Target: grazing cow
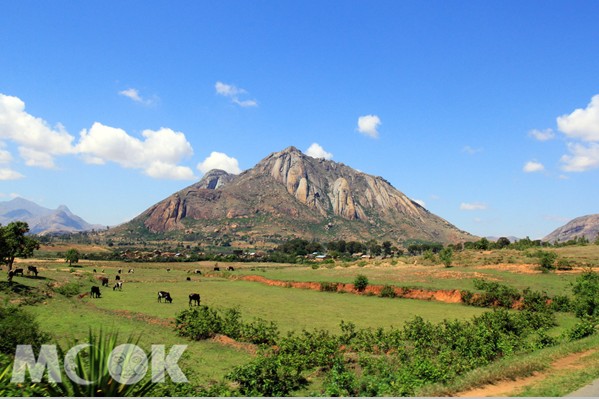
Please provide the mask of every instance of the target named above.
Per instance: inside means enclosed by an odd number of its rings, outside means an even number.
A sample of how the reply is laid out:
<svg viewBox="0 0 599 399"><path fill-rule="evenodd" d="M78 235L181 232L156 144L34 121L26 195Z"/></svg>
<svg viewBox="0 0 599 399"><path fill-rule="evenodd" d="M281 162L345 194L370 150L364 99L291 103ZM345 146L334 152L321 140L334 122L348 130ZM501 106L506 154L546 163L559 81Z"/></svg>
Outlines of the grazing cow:
<svg viewBox="0 0 599 399"><path fill-rule="evenodd" d="M134 273L134 270L133 269L129 269L128 272L129 273Z"/></svg>
<svg viewBox="0 0 599 399"><path fill-rule="evenodd" d="M37 267L30 265L28 267L28 274L29 274L33 273L36 277L38 276L38 272Z"/></svg>
<svg viewBox="0 0 599 399"><path fill-rule="evenodd" d="M122 269L118 269L118 274L121 274L122 273Z"/></svg>
<svg viewBox="0 0 599 399"><path fill-rule="evenodd" d="M115 280L119 281L121 279L120 276L121 275L116 275Z"/></svg>
<svg viewBox="0 0 599 399"><path fill-rule="evenodd" d="M96 273L96 269L94 267L93 272L94 273Z"/></svg>
<svg viewBox="0 0 599 399"><path fill-rule="evenodd" d="M118 282L117 281L113 287L113 291L117 289L120 291L122 291L123 282L119 281Z"/></svg>
<svg viewBox="0 0 599 399"><path fill-rule="evenodd" d="M186 281L191 281L191 279L192 278L188 277L187 276Z"/></svg>
<svg viewBox="0 0 599 399"><path fill-rule="evenodd" d="M216 271L220 271L220 268L218 266L214 266L214 269L212 270Z"/></svg>
<svg viewBox="0 0 599 399"><path fill-rule="evenodd" d="M102 277L101 280L102 286L108 287L109 283L109 279L106 277Z"/></svg>
<svg viewBox="0 0 599 399"><path fill-rule="evenodd" d="M189 306L192 306L192 302L196 304L196 306L200 306L200 294L196 293L192 293L190 294L189 295Z"/></svg>
<svg viewBox="0 0 599 399"><path fill-rule="evenodd" d="M197 269L193 272L196 274L200 274L201 275L202 274L200 270L198 269Z"/></svg>
<svg viewBox="0 0 599 399"><path fill-rule="evenodd" d="M101 297L100 288L97 286L93 286L92 285L90 294L92 298L99 298Z"/></svg>
<svg viewBox="0 0 599 399"><path fill-rule="evenodd" d="M13 270L13 275L15 276L19 274L20 274L22 277L24 272L23 268L17 268Z"/></svg>
<svg viewBox="0 0 599 399"><path fill-rule="evenodd" d="M169 268L167 268L166 271L169 272L172 270Z"/></svg>
<svg viewBox="0 0 599 399"><path fill-rule="evenodd" d="M230 266L226 269L229 271L234 271L235 270L234 267Z"/></svg>
<svg viewBox="0 0 599 399"><path fill-rule="evenodd" d="M105 271L105 269L101 269L103 270L100 272L104 273Z"/></svg>
<svg viewBox="0 0 599 399"><path fill-rule="evenodd" d="M164 301L167 302L172 303L172 297L171 297L169 292L161 291L159 291L158 294L158 302L162 302L162 299L166 300Z"/></svg>

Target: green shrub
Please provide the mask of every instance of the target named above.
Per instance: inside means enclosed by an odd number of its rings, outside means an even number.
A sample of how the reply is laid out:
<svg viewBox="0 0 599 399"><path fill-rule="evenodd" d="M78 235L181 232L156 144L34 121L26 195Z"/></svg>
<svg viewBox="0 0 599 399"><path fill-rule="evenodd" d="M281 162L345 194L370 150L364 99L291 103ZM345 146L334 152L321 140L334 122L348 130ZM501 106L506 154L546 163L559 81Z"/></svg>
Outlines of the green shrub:
<svg viewBox="0 0 599 399"><path fill-rule="evenodd" d="M363 292L367 287L369 282L367 277L363 275L359 274L361 275L357 275L354 281L354 288L359 292Z"/></svg>
<svg viewBox="0 0 599 399"><path fill-rule="evenodd" d="M194 340L201 340L211 338L217 334L222 332L223 321L217 311L203 305L192 309L184 310L177 314L175 321L176 328L179 335L188 337Z"/></svg>
<svg viewBox="0 0 599 399"><path fill-rule="evenodd" d="M311 267L313 270L319 269L319 265L317 264L312 264Z"/></svg>
<svg viewBox="0 0 599 399"><path fill-rule="evenodd" d="M359 267L363 267L367 265L367 262L364 260L362 260L357 263L357 264Z"/></svg>
<svg viewBox="0 0 599 399"><path fill-rule="evenodd" d="M74 281L55 287L54 290L56 292L67 297L72 297L80 294L81 292L81 286L78 282Z"/></svg>
<svg viewBox="0 0 599 399"><path fill-rule="evenodd" d="M321 282L320 285L320 291L327 292L337 292L339 283L327 282Z"/></svg>
<svg viewBox="0 0 599 399"><path fill-rule="evenodd" d="M568 312L572 310L572 304L570 299L571 298L566 295L557 295L552 298L550 307L553 311L562 312Z"/></svg>
<svg viewBox="0 0 599 399"><path fill-rule="evenodd" d="M394 287L389 285L385 285L382 289L380 295L380 297L394 298L396 297L396 293Z"/></svg>
<svg viewBox="0 0 599 399"><path fill-rule="evenodd" d="M584 338L588 336L595 335L596 331L595 323L587 318L579 321L572 328L568 330L566 334L568 338L572 341Z"/></svg>
<svg viewBox="0 0 599 399"><path fill-rule="evenodd" d="M570 260L562 258L560 258L557 262L557 270L572 270L573 266L573 262Z"/></svg>
<svg viewBox="0 0 599 399"><path fill-rule="evenodd" d="M555 262L558 256L555 252L544 251L539 249L535 254L538 258L539 266L543 272L547 272L555 269Z"/></svg>
<svg viewBox="0 0 599 399"><path fill-rule="evenodd" d="M255 344L259 344L274 345L276 342L279 335L278 326L272 321L268 322L262 319L258 318L250 323L244 324L241 327L241 340Z"/></svg>
<svg viewBox="0 0 599 399"><path fill-rule="evenodd" d="M32 345L35 351L39 350L42 344L50 340L50 335L40 330L39 325L32 315L18 307L10 305L6 306L0 305L0 352L9 355L14 355L16 350L16 345Z"/></svg>

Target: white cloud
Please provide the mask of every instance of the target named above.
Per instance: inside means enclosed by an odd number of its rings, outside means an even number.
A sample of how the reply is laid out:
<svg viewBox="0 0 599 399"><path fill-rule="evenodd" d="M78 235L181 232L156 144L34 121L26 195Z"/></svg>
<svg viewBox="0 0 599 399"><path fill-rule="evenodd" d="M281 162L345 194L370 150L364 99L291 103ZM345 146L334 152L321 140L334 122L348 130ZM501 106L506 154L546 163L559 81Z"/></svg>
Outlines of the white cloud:
<svg viewBox="0 0 599 399"><path fill-rule="evenodd" d="M372 138L378 138L379 134L378 129L379 125L381 125L381 121L379 117L375 115L366 115L358 117L358 126L357 130L361 133Z"/></svg>
<svg viewBox="0 0 599 399"><path fill-rule="evenodd" d="M138 90L134 88L128 88L130 89L123 90L118 92L118 94L126 97L136 102L147 106L152 105L156 102L156 98L152 98L152 99L145 98L140 95Z"/></svg>
<svg viewBox="0 0 599 399"><path fill-rule="evenodd" d="M0 139L6 139L19 145L19 152L28 165L49 168L54 168L54 156L72 154L74 150L72 143L74 139L59 123L52 129L44 119L35 117L25 112L25 103L17 97L0 94Z"/></svg>
<svg viewBox="0 0 599 399"><path fill-rule="evenodd" d="M242 107L254 107L258 106L257 100L239 100L240 95L248 94L246 90L237 87L233 85L226 84L219 81L217 81L215 85L215 89L217 94L229 98L233 103L238 105Z"/></svg>
<svg viewBox="0 0 599 399"><path fill-rule="evenodd" d="M13 199L19 197L20 197L20 195L16 193L11 193L7 194L3 193L0 193L0 198L9 198Z"/></svg>
<svg viewBox="0 0 599 399"><path fill-rule="evenodd" d="M0 164L6 164L11 162L13 158L10 152L2 149L5 145L4 143L0 142Z"/></svg>
<svg viewBox="0 0 599 399"><path fill-rule="evenodd" d="M557 118L558 129L564 133L568 137L592 142L599 141L599 95L595 95L585 109L577 109L570 114L561 116Z"/></svg>
<svg viewBox="0 0 599 399"><path fill-rule="evenodd" d="M324 148L317 143L314 143L310 145L310 146L305 152L305 154L311 157L316 158L322 158L328 160L332 159L333 158L333 154L328 152L324 150Z"/></svg>
<svg viewBox="0 0 599 399"><path fill-rule="evenodd" d="M568 143L568 149L571 155L564 155L561 157L562 169L569 172L582 172L599 167L599 144L595 143L589 143L588 146L576 143Z"/></svg>
<svg viewBox="0 0 599 399"><path fill-rule="evenodd" d="M88 163L101 164L108 162L114 162L126 168L142 169L149 176L158 178L175 179L194 179L194 174L190 168L176 165L193 154L193 149L183 133L166 128L162 128L158 131L146 130L142 132L143 141L131 136L121 129L111 127L95 122L90 129L81 131L80 140L76 148Z"/></svg>
<svg viewBox="0 0 599 399"><path fill-rule="evenodd" d="M426 204L423 200L417 199L413 199L414 203L415 202L424 208L426 208Z"/></svg>
<svg viewBox="0 0 599 399"><path fill-rule="evenodd" d="M220 169L233 174L238 174L242 171L239 167L238 160L232 157L227 156L225 153L217 152L211 152L210 156L209 156L202 162L197 165L197 167L202 173L206 173L213 169Z"/></svg>
<svg viewBox="0 0 599 399"><path fill-rule="evenodd" d="M474 148L470 146L466 145L462 150L462 152L464 152L468 154L473 155L477 153L479 153L483 151L482 148Z"/></svg>
<svg viewBox="0 0 599 399"><path fill-rule="evenodd" d="M547 141L551 140L555 138L555 134L552 129L548 129L542 130L534 129L530 131L529 131L528 135L539 141Z"/></svg>
<svg viewBox="0 0 599 399"><path fill-rule="evenodd" d="M545 170L544 166L543 164L536 161L529 161L524 165L523 170L523 171L527 173L540 172Z"/></svg>
<svg viewBox="0 0 599 399"><path fill-rule="evenodd" d="M17 172L7 168L0 168L0 181L9 180L15 180L20 179L24 177L23 175Z"/></svg>
<svg viewBox="0 0 599 399"><path fill-rule="evenodd" d="M477 202L473 203L466 203L462 202L460 205L460 210L470 211L479 210L484 210L488 209L486 204Z"/></svg>

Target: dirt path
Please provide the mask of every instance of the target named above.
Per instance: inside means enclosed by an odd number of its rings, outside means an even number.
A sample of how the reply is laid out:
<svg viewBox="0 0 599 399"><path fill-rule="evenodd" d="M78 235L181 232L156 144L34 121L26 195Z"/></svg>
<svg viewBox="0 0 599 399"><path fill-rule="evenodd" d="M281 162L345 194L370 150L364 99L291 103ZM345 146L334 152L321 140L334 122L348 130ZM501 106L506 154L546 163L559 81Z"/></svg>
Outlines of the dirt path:
<svg viewBox="0 0 599 399"><path fill-rule="evenodd" d="M426 300L433 300L448 303L460 303L462 298L459 290L435 290L415 289L399 287L394 287L396 297L411 299ZM322 285L318 282L300 282L276 280L270 279L257 275L248 275L237 277L242 280L262 283L271 286L305 289L320 291ZM379 295L384 287L383 285L368 285L363 292L357 292L352 284L337 283L337 292L346 292L361 295Z"/></svg>
<svg viewBox="0 0 599 399"><path fill-rule="evenodd" d="M559 370L561 372L580 369L585 367L583 362L584 358L598 351L596 349L592 349L584 352L575 353L556 360L550 366L550 368L541 372L536 372L530 376L513 380L502 380L494 384L490 384L474 389L458 393L452 396L459 397L500 397L515 394L520 390L532 384L537 383L545 379L553 371Z"/></svg>

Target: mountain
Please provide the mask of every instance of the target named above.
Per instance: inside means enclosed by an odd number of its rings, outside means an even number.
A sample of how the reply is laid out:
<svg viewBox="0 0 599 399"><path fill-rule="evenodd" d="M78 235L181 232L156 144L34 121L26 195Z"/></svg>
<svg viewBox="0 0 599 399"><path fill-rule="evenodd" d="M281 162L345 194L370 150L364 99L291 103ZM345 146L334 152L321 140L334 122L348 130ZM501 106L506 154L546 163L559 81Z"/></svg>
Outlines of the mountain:
<svg viewBox="0 0 599 399"><path fill-rule="evenodd" d="M369 239L386 240L398 243L408 240L422 240L446 243L477 239L430 212L396 189L386 179L365 174L340 163L306 156L293 146L269 155L252 168L234 176L222 170L211 170L198 182L174 194L151 207L129 222L112 230L117 233L152 233L158 236L174 236L193 233L198 237L227 237L231 240L258 240L270 242L295 237L325 241L341 239L365 241Z"/></svg>
<svg viewBox="0 0 599 399"><path fill-rule="evenodd" d="M106 226L96 225L92 225L70 211L66 206L62 205L54 210L45 208L23 198L18 197L10 201L0 202L0 224L5 225L13 221L23 221L28 223L31 233L36 234L61 233L84 231L95 229L102 229Z"/></svg>
<svg viewBox="0 0 599 399"><path fill-rule="evenodd" d="M591 242L597 238L599 233L599 214L593 214L576 218L570 221L563 226L555 230L544 238L543 241L552 242L564 242L573 239L583 237L587 238Z"/></svg>

